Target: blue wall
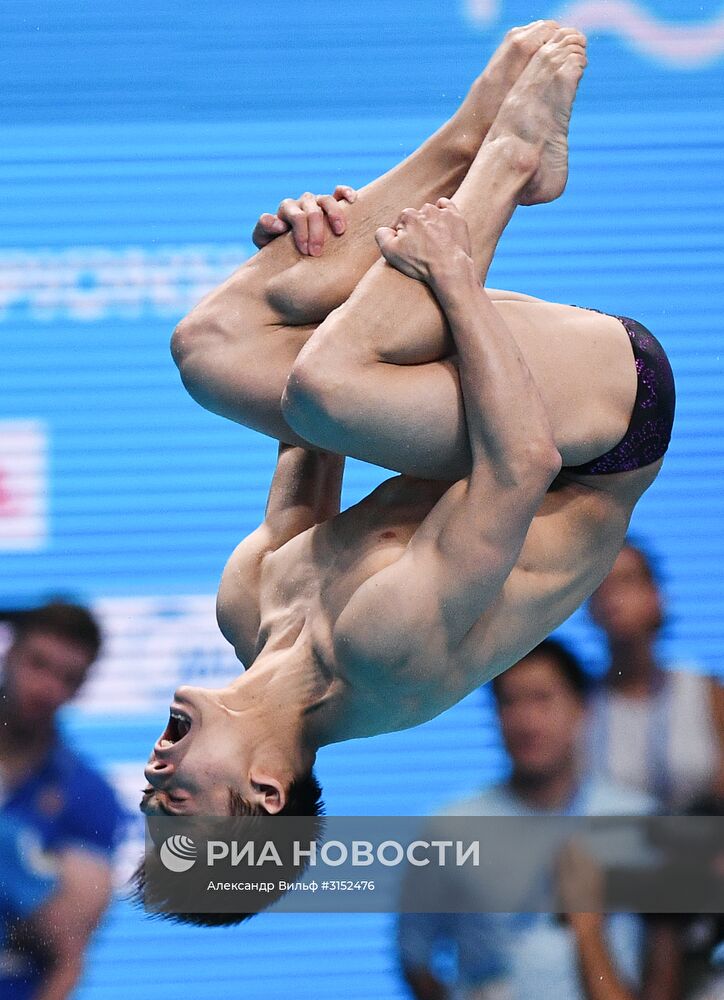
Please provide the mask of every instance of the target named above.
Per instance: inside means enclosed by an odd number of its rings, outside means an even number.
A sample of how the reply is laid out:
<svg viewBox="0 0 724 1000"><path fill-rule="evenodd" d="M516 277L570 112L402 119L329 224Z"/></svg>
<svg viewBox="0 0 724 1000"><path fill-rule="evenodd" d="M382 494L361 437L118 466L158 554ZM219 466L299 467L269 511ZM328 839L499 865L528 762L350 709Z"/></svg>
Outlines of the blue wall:
<svg viewBox="0 0 724 1000"><path fill-rule="evenodd" d="M184 596L210 600L227 554L260 517L276 450L272 442L202 411L183 391L168 353L168 336L179 316L253 251L248 235L257 216L287 195L363 182L394 165L449 115L507 26L560 12L556 4L485 0L343 3L123 3L6 2L0 31L0 334L3 362L0 468L28 517L0 490L1 603L18 606L59 590L96 602L116 640L91 692L67 720L73 733L135 803L137 776L161 717L162 692L128 693L158 661L157 625L177 616L177 630L162 650L170 677L234 669L228 655L190 628ZM692 659L709 672L724 672L724 493L723 290L724 30L720 1L632 0L618 5L572 3L573 21L589 31L589 63L573 118L570 186L560 203L518 212L501 246L490 284L634 316L652 328L671 353L680 398L674 440L662 475L637 509L633 528L661 556L670 601L665 653ZM158 983L200 999L207 996L401 997L386 917L260 917L239 931L200 932L149 923L118 902L93 948L82 1000L156 996ZM424 812L498 773L503 766L486 696L479 694L418 731L330 749L319 758L329 810L337 813ZM563 628L594 665L601 660L598 641L582 612ZM352 462L345 497L352 502L380 480L380 471ZM27 421L32 421L35 462L28 472Z"/></svg>

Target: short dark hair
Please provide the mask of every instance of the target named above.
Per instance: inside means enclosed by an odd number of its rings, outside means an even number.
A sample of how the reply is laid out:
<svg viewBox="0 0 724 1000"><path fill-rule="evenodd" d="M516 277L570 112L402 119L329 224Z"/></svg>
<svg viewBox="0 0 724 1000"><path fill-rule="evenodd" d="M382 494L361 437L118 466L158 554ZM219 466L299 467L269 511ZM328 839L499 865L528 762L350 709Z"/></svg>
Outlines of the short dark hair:
<svg viewBox="0 0 724 1000"><path fill-rule="evenodd" d="M228 926L237 925L253 917L256 913L218 913L162 911L171 902L166 896L158 891L158 886L163 885L163 880L149 877L145 854L130 880L129 900L136 905L151 908L150 916L175 922L201 926ZM288 791L285 806L276 816L304 816L315 817L319 820L314 823L314 840L322 836L324 807L321 787L312 768L306 775L292 781ZM229 791L229 812L231 816L249 817L269 815L265 810L252 804L230 786ZM289 880L302 874L307 866L306 860L285 875ZM284 895L281 889L268 893L268 906ZM155 868L158 864L158 855L154 853L152 863Z"/></svg>
<svg viewBox="0 0 724 1000"><path fill-rule="evenodd" d="M539 656L545 656L553 662L571 691L581 700L585 700L589 693L592 685L591 678L586 672L577 656L563 643L559 639L546 638L517 662L524 662L531 658ZM500 700L502 686L507 670L493 678L491 684L496 700Z"/></svg>
<svg viewBox="0 0 724 1000"><path fill-rule="evenodd" d="M94 616L86 607L60 599L55 599L37 607L13 613L9 618L16 641L21 640L31 633L49 633L84 648L88 653L91 660L96 660L102 644L102 635L100 627Z"/></svg>

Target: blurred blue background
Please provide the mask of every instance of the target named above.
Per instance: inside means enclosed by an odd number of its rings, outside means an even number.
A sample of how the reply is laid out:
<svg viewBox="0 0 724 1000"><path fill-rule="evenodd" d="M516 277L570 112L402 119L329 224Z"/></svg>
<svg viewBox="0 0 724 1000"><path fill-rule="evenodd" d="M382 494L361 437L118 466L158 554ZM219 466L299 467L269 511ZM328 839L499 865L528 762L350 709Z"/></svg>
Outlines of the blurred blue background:
<svg viewBox="0 0 724 1000"><path fill-rule="evenodd" d="M233 674L234 662L213 624L213 594L227 555L261 517L276 444L202 410L185 394L169 355L168 340L176 320L253 251L249 236L257 216L289 195L365 182L394 165L450 114L507 28L542 16L567 20L589 33L589 65L573 116L570 184L560 203L519 211L504 238L490 284L633 316L654 330L669 351L678 383L677 423L665 470L636 510L633 528L659 558L669 599L664 654L692 660L709 673L724 672L724 403L722 358L724 177L724 11L721 2L672 0L570 3L494 0L241 3L6 1L0 31L0 325L4 390L0 397L0 547L5 607L24 606L57 592L95 604L109 631L107 653L66 726L135 807L142 766L179 679L216 683ZM405 995L395 967L388 916L259 916L246 928L209 931L174 928L149 921L119 900L94 943L79 996L83 1000L157 996L159 988L191 997L395 998ZM504 765L486 692L481 692L419 730L323 750L318 765L330 813L425 813L501 773ZM602 659L599 641L582 611L561 629L595 670ZM381 480L384 472L351 462L344 498L351 503ZM121 861L121 877L137 854L139 826Z"/></svg>

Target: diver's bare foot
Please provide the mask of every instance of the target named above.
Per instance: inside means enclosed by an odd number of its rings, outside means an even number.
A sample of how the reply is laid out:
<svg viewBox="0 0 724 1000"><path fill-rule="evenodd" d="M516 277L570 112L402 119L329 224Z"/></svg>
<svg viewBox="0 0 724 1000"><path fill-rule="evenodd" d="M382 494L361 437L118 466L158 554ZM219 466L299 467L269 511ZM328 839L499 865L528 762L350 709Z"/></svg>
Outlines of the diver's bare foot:
<svg viewBox="0 0 724 1000"><path fill-rule="evenodd" d="M494 118L508 93L525 69L536 52L560 30L560 25L552 20L539 20L526 25L510 29L491 58L480 79L485 82L491 107L494 107Z"/></svg>
<svg viewBox="0 0 724 1000"><path fill-rule="evenodd" d="M518 199L520 204L527 205L551 201L563 194L568 174L568 131L572 107L578 84L586 65L586 38L573 28L562 28L536 52L505 100L487 138L487 142L504 135L515 135L540 151L540 163L534 175L523 189Z"/></svg>
<svg viewBox="0 0 724 1000"><path fill-rule="evenodd" d="M485 69L473 83L465 100L456 115L456 140L462 134L469 144L469 154L472 159L496 117L505 98L534 55L559 29L558 23L551 20L538 20L527 25L510 29L494 53Z"/></svg>

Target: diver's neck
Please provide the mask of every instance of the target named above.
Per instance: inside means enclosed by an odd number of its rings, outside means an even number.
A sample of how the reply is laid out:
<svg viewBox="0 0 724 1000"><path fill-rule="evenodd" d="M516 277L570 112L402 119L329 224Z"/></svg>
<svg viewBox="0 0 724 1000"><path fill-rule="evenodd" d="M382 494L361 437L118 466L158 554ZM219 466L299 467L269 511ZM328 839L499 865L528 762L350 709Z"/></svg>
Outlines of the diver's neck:
<svg viewBox="0 0 724 1000"><path fill-rule="evenodd" d="M277 741L286 733L296 746L304 746L314 753L319 747L353 737L346 735L351 708L349 684L323 661L302 629L290 644L286 644L277 637L262 648L256 657L251 668L226 687L226 698L230 707L238 707L264 717L265 729Z"/></svg>

